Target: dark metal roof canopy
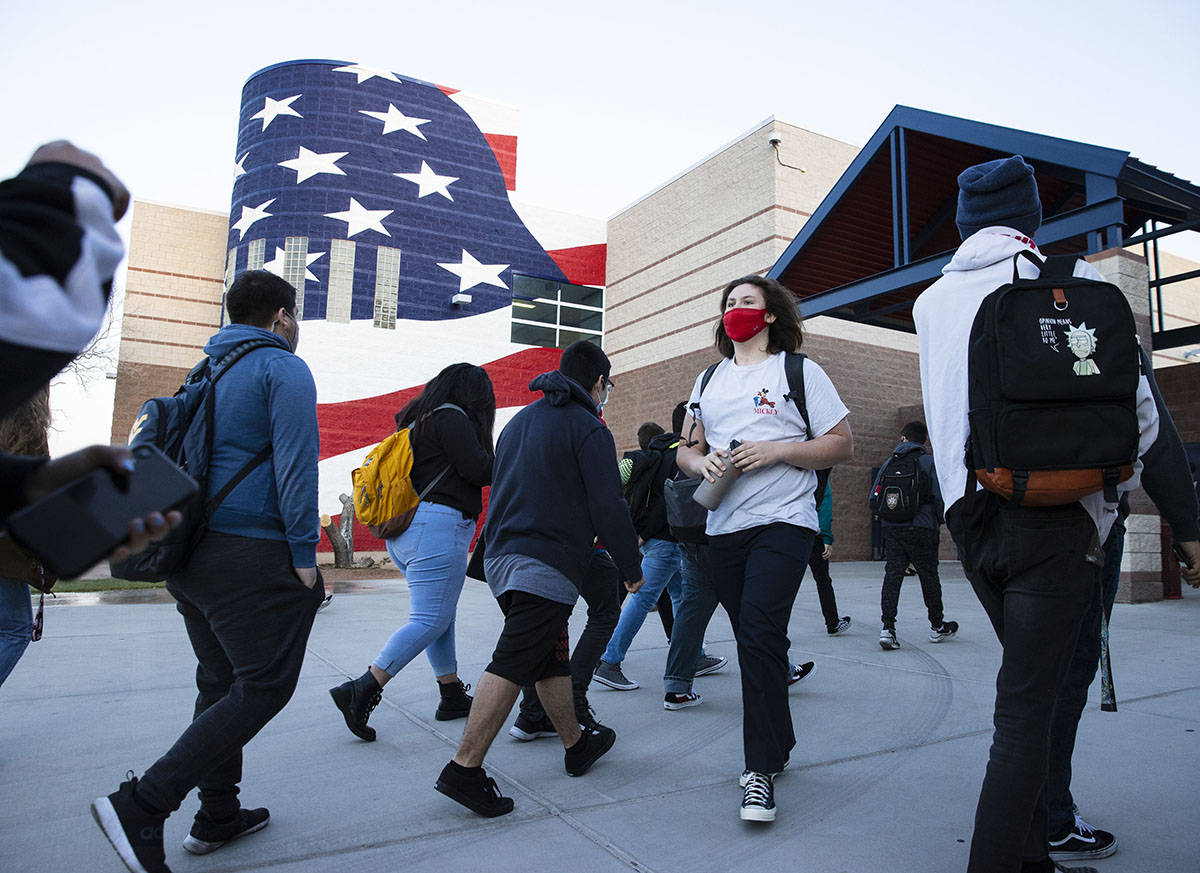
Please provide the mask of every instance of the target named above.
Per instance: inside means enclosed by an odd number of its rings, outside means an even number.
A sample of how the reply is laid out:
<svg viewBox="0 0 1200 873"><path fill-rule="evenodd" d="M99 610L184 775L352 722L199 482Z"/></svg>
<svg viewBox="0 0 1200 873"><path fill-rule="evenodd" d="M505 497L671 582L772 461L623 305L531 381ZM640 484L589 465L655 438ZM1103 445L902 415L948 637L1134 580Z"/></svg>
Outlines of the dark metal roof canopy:
<svg viewBox="0 0 1200 873"><path fill-rule="evenodd" d="M955 222L958 173L970 165L1018 153L1034 166L1043 209L1043 224L1037 235L1039 247L1047 254L1088 254L1141 243L1148 260L1157 263L1157 240L1171 234L1200 227L1200 188L1131 157L1130 153L896 105L769 272L797 295L804 317L826 315L912 332L911 307L918 294L938 278L960 240ZM1163 278L1156 271L1151 286L1156 295L1155 349L1200 343L1200 326L1163 331L1160 287L1200 275L1200 271Z"/></svg>

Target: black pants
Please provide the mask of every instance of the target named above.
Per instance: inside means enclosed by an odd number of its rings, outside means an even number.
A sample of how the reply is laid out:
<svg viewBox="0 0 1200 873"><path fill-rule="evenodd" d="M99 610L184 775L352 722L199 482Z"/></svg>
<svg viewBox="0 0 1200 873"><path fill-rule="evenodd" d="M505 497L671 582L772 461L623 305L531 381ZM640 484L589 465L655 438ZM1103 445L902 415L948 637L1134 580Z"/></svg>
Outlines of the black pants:
<svg viewBox="0 0 1200 873"><path fill-rule="evenodd" d="M841 619L839 615L828 562L824 555L825 544L821 536L816 536L814 540L808 561L808 565L813 575L817 590L821 609L827 631L832 632L836 629Z"/></svg>
<svg viewBox="0 0 1200 873"><path fill-rule="evenodd" d="M1003 646L1002 663L997 677L993 743L978 803L968 873L1016 873L1024 862L1047 858L1047 809L1046 786L1050 728L1056 697L1066 675L1084 617L1096 589L1096 568L1087 558L1097 536L1093 522L1079 505L1039 509L1001 506L988 495L975 500L975 513L952 514L948 522L966 557L964 569Z"/></svg>
<svg viewBox="0 0 1200 873"><path fill-rule="evenodd" d="M886 559L881 598L882 623L885 628L895 629L900 591L906 567L912 562L917 572L931 627L940 628L944 620L943 605L938 569L939 531L935 529L903 525L884 527L885 555Z"/></svg>
<svg viewBox="0 0 1200 873"><path fill-rule="evenodd" d="M201 541L184 571L166 583L176 601L197 659L196 681L198 692L192 723L165 754L148 769L137 785L138 798L151 808L170 813L178 809L188 792L198 785L202 811L215 820L227 818L238 811L243 747L289 702L297 683L313 619L325 593L321 583L308 589L295 575L287 543L211 532Z"/></svg>
<svg viewBox="0 0 1200 873"><path fill-rule="evenodd" d="M729 616L736 637L742 688L745 768L764 774L782 770L795 741L787 688L789 669L788 652L790 641L787 634L789 618L816 532L786 523L775 523L728 534L710 537L708 553L710 569L719 600Z"/></svg>
<svg viewBox="0 0 1200 873"><path fill-rule="evenodd" d="M620 615L620 603L619 592L623 590L619 571L607 553L597 553L592 558L587 575L580 589L580 594L588 608L586 624L577 641L570 658L570 668L576 716L581 718L588 712L587 687L616 626ZM525 686L519 710L529 718L539 720L546 715L533 686Z"/></svg>

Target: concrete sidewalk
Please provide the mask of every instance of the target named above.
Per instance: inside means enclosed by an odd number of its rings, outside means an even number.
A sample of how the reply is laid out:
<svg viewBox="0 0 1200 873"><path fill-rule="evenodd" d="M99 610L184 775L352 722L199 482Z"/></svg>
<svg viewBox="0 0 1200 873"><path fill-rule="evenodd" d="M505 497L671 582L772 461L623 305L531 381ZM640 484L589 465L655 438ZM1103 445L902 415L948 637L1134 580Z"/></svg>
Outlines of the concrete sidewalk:
<svg viewBox="0 0 1200 873"><path fill-rule="evenodd" d="M407 588L398 580L338 595L317 620L300 684L289 706L246 749L243 803L271 808L271 827L207 857L194 858L179 848L197 805L193 794L166 826L167 861L176 872L262 870L283 873L382 871L501 871L555 873L785 870L806 873L912 873L965 870L975 804L986 761L999 644L956 563L941 565L947 617L962 624L957 640L930 645L916 579L901 592L898 651L884 652L877 644L881 564L844 563L833 566L840 611L854 617L847 635L827 637L810 579L801 588L791 625L793 660L816 660L816 672L790 691L799 742L776 788L778 820L768 827L740 822L741 716L735 649L727 620L720 609L708 632L709 650L732 659L725 671L696 680L704 705L673 713L661 708L666 641L656 616L649 617L623 667L643 688L621 693L594 685L590 696L600 719L618 732L616 747L581 779L566 777L557 739L518 743L502 732L487 760L488 771L517 803L515 813L492 821L478 818L432 789L465 723L434 721L437 694L427 661L417 659L392 683L371 720L380 740L363 744L346 730L325 689L361 671L408 612ZM124 868L90 817L89 800L114 790L128 769L140 774L184 729L192 710L194 662L180 618L169 603L106 603L47 606L45 639L32 645L0 692L0 870L117 873ZM1097 682L1080 727L1074 793L1086 820L1117 833L1119 852L1094 864L1103 872L1196 873L1200 857L1190 825L1200 799L1200 689L1196 642L1200 621L1200 594L1186 587L1183 601L1116 606L1111 640L1120 713L1099 712ZM500 613L484 585L467 581L458 621L460 674L473 683L487 663L500 627ZM583 625L582 605L572 620L572 635Z"/></svg>

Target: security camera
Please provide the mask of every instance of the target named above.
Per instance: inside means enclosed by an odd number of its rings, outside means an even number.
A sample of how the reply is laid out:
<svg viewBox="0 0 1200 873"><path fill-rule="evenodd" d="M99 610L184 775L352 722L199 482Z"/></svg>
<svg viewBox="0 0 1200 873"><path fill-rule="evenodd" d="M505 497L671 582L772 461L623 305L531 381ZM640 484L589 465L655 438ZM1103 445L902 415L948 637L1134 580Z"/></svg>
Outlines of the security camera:
<svg viewBox="0 0 1200 873"><path fill-rule="evenodd" d="M782 140L778 135L772 135L769 139L769 144L773 147L777 147L781 144Z"/></svg>

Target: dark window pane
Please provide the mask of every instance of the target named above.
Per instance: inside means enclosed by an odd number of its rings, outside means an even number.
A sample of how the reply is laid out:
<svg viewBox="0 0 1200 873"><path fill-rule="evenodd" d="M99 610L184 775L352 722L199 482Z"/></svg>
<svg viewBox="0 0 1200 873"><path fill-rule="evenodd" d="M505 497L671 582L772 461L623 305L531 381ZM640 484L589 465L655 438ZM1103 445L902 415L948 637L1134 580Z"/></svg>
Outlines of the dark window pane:
<svg viewBox="0 0 1200 873"><path fill-rule="evenodd" d="M555 328L546 328L514 323L512 325L511 342L527 345L555 348Z"/></svg>
<svg viewBox="0 0 1200 873"><path fill-rule="evenodd" d="M560 330L558 348L565 348L571 344L579 340L586 340L598 346L601 346L601 337L598 335L579 333L565 329Z"/></svg>
<svg viewBox="0 0 1200 873"><path fill-rule="evenodd" d="M514 298L536 298L540 297L553 300L557 298L557 282L518 274L513 274L513 292Z"/></svg>
<svg viewBox="0 0 1200 873"><path fill-rule="evenodd" d="M603 322L602 313L576 309L563 305L560 310L561 325L601 331ZM514 317L526 317L517 315L514 308Z"/></svg>
<svg viewBox="0 0 1200 873"><path fill-rule="evenodd" d="M603 307L603 293L600 289L584 286L561 284L560 289L560 301L570 303L575 303L599 308Z"/></svg>
<svg viewBox="0 0 1200 873"><path fill-rule="evenodd" d="M512 310L512 318L517 319L542 322L552 325L556 324L556 315L557 305L523 300L514 298Z"/></svg>

